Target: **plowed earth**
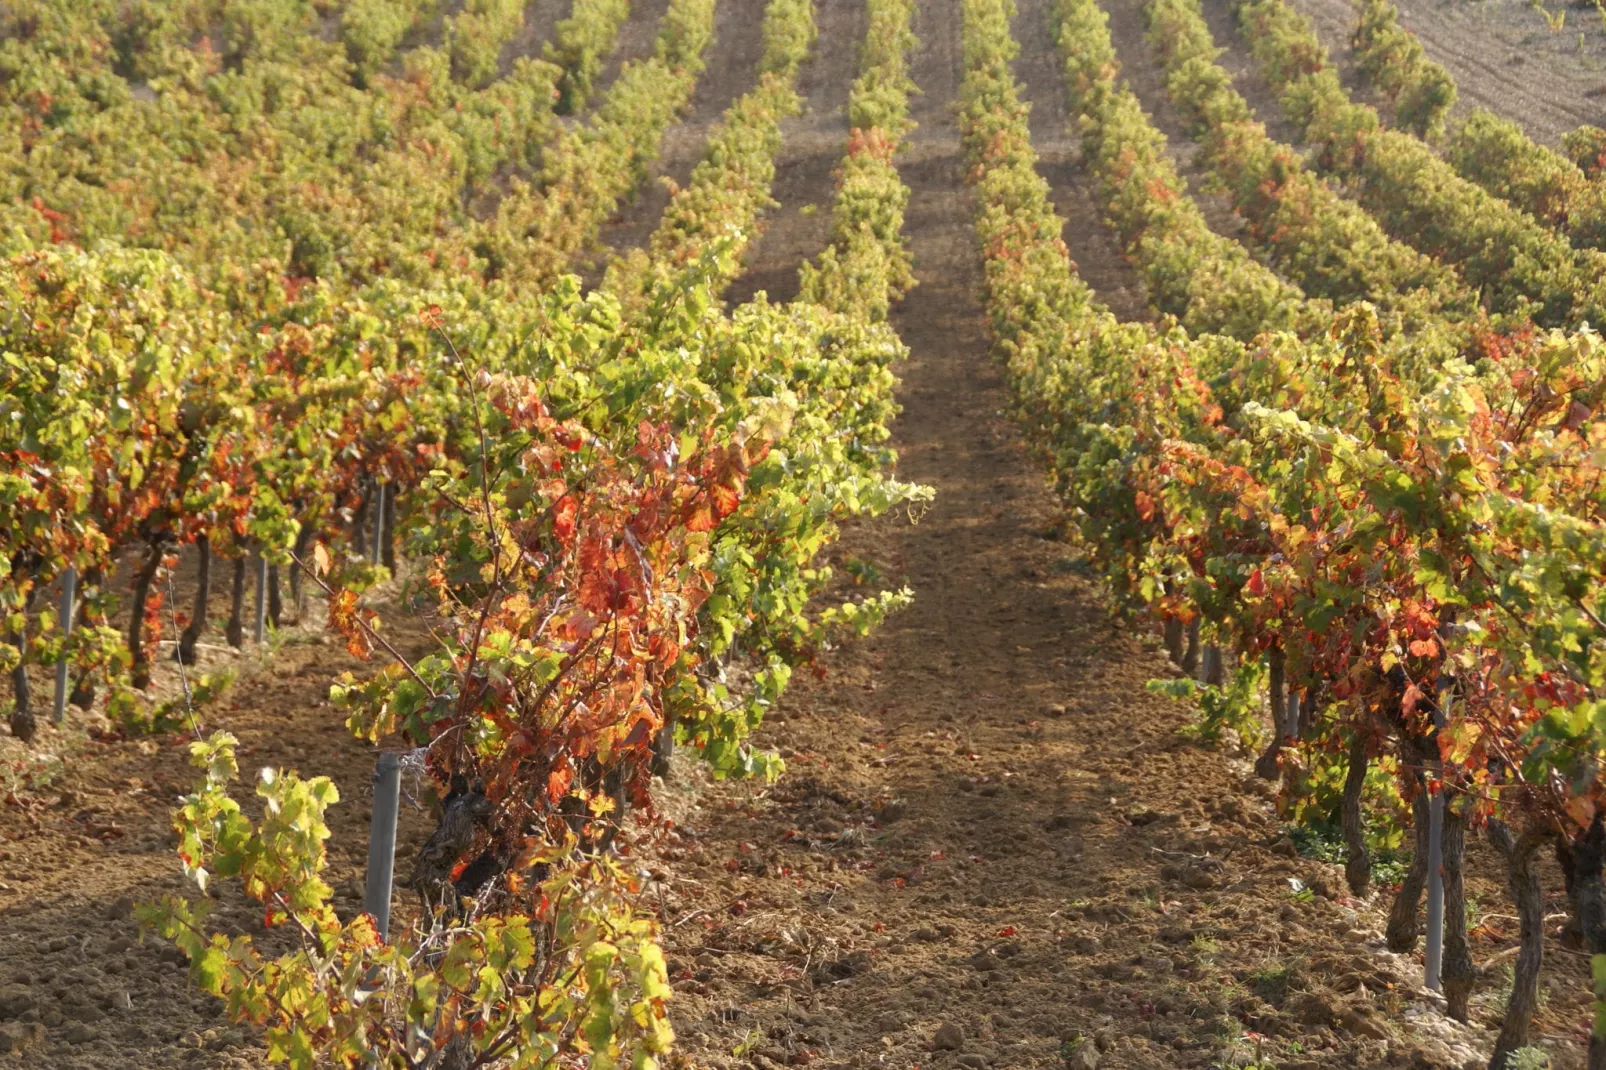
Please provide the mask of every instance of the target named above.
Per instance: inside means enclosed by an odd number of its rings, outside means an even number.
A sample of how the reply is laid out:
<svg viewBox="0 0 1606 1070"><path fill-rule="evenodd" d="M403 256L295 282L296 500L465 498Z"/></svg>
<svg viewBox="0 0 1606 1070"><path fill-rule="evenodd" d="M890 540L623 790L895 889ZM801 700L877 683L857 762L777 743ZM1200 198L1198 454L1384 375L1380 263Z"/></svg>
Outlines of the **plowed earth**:
<svg viewBox="0 0 1606 1070"><path fill-rule="evenodd" d="M639 845L647 902L662 913L676 991L677 1065L708 1067L1283 1067L1463 1067L1486 1061L1515 929L1499 874L1481 844L1472 848L1472 891L1483 916L1474 955L1485 968L1470 1028L1446 1022L1433 995L1419 991L1420 960L1383 951L1380 936L1388 892L1350 900L1337 868L1297 856L1246 756L1188 742L1188 710L1145 693L1145 681L1171 673L1150 636L1111 617L1004 409L1008 402L988 347L960 148L949 112L962 66L958 0L931 0L918 10L916 131L899 167L914 193L908 221L920 282L894 319L913 356L902 369L901 475L935 485L938 501L916 524L905 516L854 529L838 550L916 588L918 602L869 641L830 653L798 680L761 735L790 768L776 784L715 783L684 759L662 795L677 827L663 842ZM180 954L138 934L130 905L181 888L166 811L189 784L184 735L120 741L77 712L30 750L5 741L6 805L0 808L0 1050L20 1064L68 1070L261 1067L260 1041L189 987ZM241 736L243 766L277 765L336 778L345 798L332 812L331 870L343 910L360 906L373 752L353 742L325 700L330 677L356 665L311 622L259 654L206 647L203 668L234 664L242 680L200 720ZM797 263L822 245L864 7L851 0L819 0L820 44L801 81L810 110L788 124L772 219L732 297L793 295ZM1142 285L1100 220L1067 118L1042 0L1020 0L1021 75L1035 104L1033 130L1081 271L1122 316L1146 316ZM1458 7L1406 13L1474 99L1485 99L1546 138L1596 112L1585 77L1514 93L1490 72L1542 66ZM718 111L752 82L759 0L724 0L720 39L691 114L669 137L661 172L683 182ZM1541 1029L1559 1067L1577 1066L1587 978L1584 960L1549 940ZM1170 125L1134 0L1113 0L1117 48L1147 106ZM1246 94L1278 132L1220 0L1208 0L1210 19ZM609 228L614 245L644 243L664 197L650 192ZM625 31L622 54L639 54L662 3L644 3ZM431 822L420 804L403 808L402 869ZM216 909L232 926L260 933L256 911L226 890ZM1341 0L1301 1L1342 44ZM395 606L388 615L403 650L422 648L420 630ZM178 693L176 670L162 667L157 690ZM1237 221L1207 202L1213 223L1229 233ZM1544 875L1555 914L1561 879ZM188 602L188 561L173 593ZM1173 145L1186 174L1190 146Z"/></svg>

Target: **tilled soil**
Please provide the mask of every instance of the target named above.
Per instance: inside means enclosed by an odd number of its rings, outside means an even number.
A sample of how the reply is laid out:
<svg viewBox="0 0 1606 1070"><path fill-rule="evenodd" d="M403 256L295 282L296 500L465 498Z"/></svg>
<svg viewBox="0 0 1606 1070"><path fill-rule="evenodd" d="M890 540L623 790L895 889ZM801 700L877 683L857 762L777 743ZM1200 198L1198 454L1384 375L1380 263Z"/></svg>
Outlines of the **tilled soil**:
<svg viewBox="0 0 1606 1070"><path fill-rule="evenodd" d="M821 38L799 73L798 90L804 101L803 113L782 123L785 149L777 161L772 195L779 205L762 224L762 233L749 249L744 273L732 283L726 296L731 305L749 302L761 290L773 301L792 300L799 288L799 265L825 247L830 230L835 168L844 151L849 132L847 110L850 89L857 72L858 42L862 39L867 19L863 0L816 0L816 19Z"/></svg>
<svg viewBox="0 0 1606 1070"><path fill-rule="evenodd" d="M184 954L149 937L142 941L132 905L194 890L179 871L169 824L170 809L196 779L187 759L188 732L128 741L85 735L86 719L74 713L65 732L45 727L33 754L52 754L66 766L55 780L17 780L18 749L5 750L14 790L0 816L0 1017L0 1047L35 1066L75 1070L242 1067L262 1066L259 1039L223 1018L221 1003L192 989ZM272 652L235 654L212 646L203 649L201 670L232 666L241 678L216 706L198 710L197 735L224 728L241 740L242 794L248 794L257 769L268 766L335 778L344 800L331 810L330 878L342 910L360 910L374 753L345 730L342 717L328 702L329 681L342 670L371 671L343 653L337 640L312 629L286 629ZM260 908L227 886L215 903L216 916L236 930L261 935ZM408 809L402 840L415 849L427 830L422 811ZM158 665L157 692L171 695L180 687L175 666ZM403 624L397 636L409 650L421 648L419 637Z"/></svg>
<svg viewBox="0 0 1606 1070"><path fill-rule="evenodd" d="M698 81L687 115L665 133L654 177L603 229L599 238L605 247L617 250L645 247L670 198L671 186L685 186L703 154L703 147L729 105L754 84L763 48L762 21L742 4L721 4L716 10L715 36L704 55L706 66Z"/></svg>
<svg viewBox="0 0 1606 1070"><path fill-rule="evenodd" d="M1464 115L1473 107L1482 107L1522 124L1532 137L1552 145L1564 133L1584 123L1601 124L1606 121L1606 22L1591 5L1544 3L1552 18L1562 12L1561 26L1554 30L1544 15L1525 0L1418 0L1399 4L1401 23L1420 38L1429 55L1446 67L1457 82L1459 102L1453 114ZM1340 68L1349 68L1349 39L1356 19L1351 0L1293 0L1294 6L1311 17Z"/></svg>
<svg viewBox="0 0 1606 1070"><path fill-rule="evenodd" d="M894 317L912 356L902 369L901 476L935 485L939 498L915 523L902 515L852 530L834 556L864 559L917 590L917 604L868 641L832 652L798 679L760 737L787 757L789 772L775 784L717 783L684 761L663 795L678 828L651 850L646 900L662 912L676 993L677 1065L704 1067L1209 1067L1463 1067L1486 1059L1515 928L1497 870L1480 846L1471 859L1481 924L1474 956L1486 967L1470 1028L1448 1023L1418 983L1420 960L1381 950L1385 894L1352 900L1336 867L1297 857L1245 755L1190 744L1187 709L1146 693L1145 682L1171 673L1151 638L1110 615L1029 453L1004 415L1006 390L989 355L963 159L950 113L962 65L959 0L932 0L918 9L916 131L899 165L914 194L907 223L920 283ZM188 985L181 954L138 934L131 904L182 889L166 812L193 781L183 752L190 735L97 742L76 713L64 733L47 727L34 750L3 745L9 799L0 814L0 1058L49 1069L261 1067L261 1042ZM332 811L331 874L344 911L360 907L373 751L351 739L326 697L330 678L358 665L311 626L288 630L266 655L204 648L202 669L231 663L242 678L197 726L236 732L246 773L266 764L335 777L345 797ZM820 47L801 77L810 110L789 125L775 196L782 202L731 296L791 296L799 260L824 246L835 165L847 135L844 107L864 22L862 2L820 0ZM1021 0L1022 77L1034 104L1033 130L1081 271L1121 315L1144 316L1142 285L1099 220L1068 122L1041 0ZM662 166L676 176L696 158L697 134L752 79L758 0L726 0L716 66ZM1541 1031L1559 1067L1576 1066L1586 997L1584 960L1549 941ZM1130 70L1146 61L1135 7L1123 0L1116 41ZM258 912L225 889L217 913L241 931L260 933ZM610 239L641 242L657 215L649 203L626 214ZM402 870L430 824L422 806L404 806ZM387 613L405 650L424 647L420 624L394 605ZM631 23L649 28L663 3L648 0ZM156 687L174 694L176 671L164 663ZM1586 108L1577 86L1560 106ZM1555 914L1559 876L1545 875Z"/></svg>
<svg viewBox="0 0 1606 1070"><path fill-rule="evenodd" d="M1062 56L1050 33L1049 7L1045 0L1020 0L1015 32L1023 47L1015 68L1031 106L1029 117L1032 144L1039 157L1038 172L1051 184L1055 211L1067 221L1063 236L1080 275L1116 315L1128 321L1152 318L1142 277L1122 252L1119 236L1105 224L1093 182L1082 163L1081 142L1070 109Z"/></svg>

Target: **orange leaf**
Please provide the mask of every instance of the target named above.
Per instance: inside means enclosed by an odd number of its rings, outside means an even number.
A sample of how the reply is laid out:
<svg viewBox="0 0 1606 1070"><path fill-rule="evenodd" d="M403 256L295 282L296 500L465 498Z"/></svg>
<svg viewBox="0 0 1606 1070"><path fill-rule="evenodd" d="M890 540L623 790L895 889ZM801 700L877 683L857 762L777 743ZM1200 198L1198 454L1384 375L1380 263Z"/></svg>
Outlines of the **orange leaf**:
<svg viewBox="0 0 1606 1070"><path fill-rule="evenodd" d="M1135 496L1136 506L1141 519L1146 522L1152 520L1155 514L1155 504L1153 500L1146 492L1138 491Z"/></svg>
<svg viewBox="0 0 1606 1070"><path fill-rule="evenodd" d="M561 799L567 794L573 779L573 771L566 763L554 769L548 776L547 792L549 800L556 802Z"/></svg>

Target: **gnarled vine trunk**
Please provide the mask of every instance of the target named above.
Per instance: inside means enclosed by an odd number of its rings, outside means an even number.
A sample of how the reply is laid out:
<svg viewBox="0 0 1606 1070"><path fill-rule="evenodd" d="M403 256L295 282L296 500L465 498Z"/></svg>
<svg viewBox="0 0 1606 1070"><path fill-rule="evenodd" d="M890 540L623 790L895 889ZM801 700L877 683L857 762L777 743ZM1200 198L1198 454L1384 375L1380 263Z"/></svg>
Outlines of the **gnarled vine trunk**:
<svg viewBox="0 0 1606 1070"><path fill-rule="evenodd" d="M1348 770L1341 799L1341 825L1347 852L1345 871L1347 883L1353 895L1360 896L1365 894L1371 878L1371 862L1365 840L1362 807L1362 797L1368 763L1366 734L1358 730L1350 748Z"/></svg>
<svg viewBox="0 0 1606 1070"><path fill-rule="evenodd" d="M1185 627L1180 618L1170 617L1165 620L1163 628L1164 644L1169 658L1173 664L1180 668L1182 664L1184 649Z"/></svg>
<svg viewBox="0 0 1606 1070"><path fill-rule="evenodd" d="M394 574L396 567L396 552L395 521L397 509L398 486L394 483L389 485L388 492L384 498L384 507L382 511L383 535L381 542L381 563Z"/></svg>
<svg viewBox="0 0 1606 1070"><path fill-rule="evenodd" d="M1429 802L1423 778L1419 774L1416 778L1417 789L1412 804L1412 818L1414 841L1411 864L1392 905L1386 928L1387 948L1397 953L1405 953L1414 949L1420 932L1418 912L1427 876L1429 829Z"/></svg>
<svg viewBox="0 0 1606 1070"><path fill-rule="evenodd" d="M1569 876L1569 897L1584 948L1592 955L1606 954L1606 886L1603 882L1603 867L1606 863L1606 825L1598 813L1586 832L1574 838L1569 846L1564 870ZM1595 1033L1591 1038L1588 1061L1589 1070L1606 1070L1606 1039Z"/></svg>
<svg viewBox="0 0 1606 1070"><path fill-rule="evenodd" d="M96 600L89 596L90 591L98 591L102 581L102 572L98 569L91 569L84 575L80 584L80 591L78 617L81 627L93 626L97 627L105 624L105 617L96 607ZM76 678L68 700L82 710L88 710L94 702L96 691L91 679L91 669L82 669Z"/></svg>
<svg viewBox="0 0 1606 1070"><path fill-rule="evenodd" d="M352 518L350 535L353 548L357 553L367 557L368 549L365 536L377 483L368 483L360 499Z"/></svg>
<svg viewBox="0 0 1606 1070"><path fill-rule="evenodd" d="M270 565L267 570L266 582L267 590L267 611L268 619L274 629L280 628L283 614L283 604L281 594L280 573L278 565Z"/></svg>
<svg viewBox="0 0 1606 1070"><path fill-rule="evenodd" d="M672 760L675 744L675 728L674 719L666 713L664 720L654 739L652 748L651 773L667 781L670 777L672 770Z"/></svg>
<svg viewBox="0 0 1606 1070"><path fill-rule="evenodd" d="M289 569L289 589L298 624L303 621L306 611L306 592L303 571L298 565ZM293 553L297 561L304 562L315 537L313 526L304 522L299 530L294 544Z"/></svg>
<svg viewBox="0 0 1606 1070"><path fill-rule="evenodd" d="M1468 939L1465 889L1463 875L1466 824L1465 803L1454 805L1454 800L1446 800L1442 841L1445 927L1441 976L1449 1016L1458 1021L1467 1023L1469 1003L1476 979L1476 968L1471 956Z"/></svg>
<svg viewBox="0 0 1606 1070"><path fill-rule="evenodd" d="M1284 743L1288 697L1286 685L1286 656L1282 647L1274 647L1268 653L1268 664L1269 676L1268 687L1272 726L1271 738L1266 748L1255 763L1256 776L1269 780L1277 780L1279 773L1279 755Z"/></svg>
<svg viewBox="0 0 1606 1070"><path fill-rule="evenodd" d="M210 590L211 566L212 558L208 536L203 534L198 536L195 543L199 556L198 563L197 586L192 607L191 619L182 633L174 658L183 665L193 665L196 661L196 647L205 629Z"/></svg>
<svg viewBox="0 0 1606 1070"><path fill-rule="evenodd" d="M1532 1021L1538 1005L1538 980L1543 961L1543 899L1536 862L1538 850L1546 837L1543 831L1529 831L1517 840L1503 823L1491 818L1488 829L1490 839L1506 860L1510 887L1517 909L1519 924L1519 951L1514 967L1513 983L1501 1028L1489 1065L1489 1070L1507 1070L1510 1053L1529 1045Z"/></svg>
<svg viewBox="0 0 1606 1070"><path fill-rule="evenodd" d="M13 736L25 742L31 742L37 733L37 720L31 705L31 686L26 669L27 621L33 605L35 593L31 587L24 601L21 627L11 633L10 640L17 649L19 660L11 675L14 693L14 707L9 720L10 730Z"/></svg>
<svg viewBox="0 0 1606 1070"><path fill-rule="evenodd" d="M243 617L247 566L247 557L243 554L234 560L232 569L230 614L226 627L226 639L231 646L237 649L242 648L244 644Z"/></svg>
<svg viewBox="0 0 1606 1070"><path fill-rule="evenodd" d="M164 557L163 544L158 540L149 544L143 561L134 579L129 628L128 643L131 655L131 675L133 687L143 690L151 682L151 669L144 642L146 609L149 599L150 589Z"/></svg>

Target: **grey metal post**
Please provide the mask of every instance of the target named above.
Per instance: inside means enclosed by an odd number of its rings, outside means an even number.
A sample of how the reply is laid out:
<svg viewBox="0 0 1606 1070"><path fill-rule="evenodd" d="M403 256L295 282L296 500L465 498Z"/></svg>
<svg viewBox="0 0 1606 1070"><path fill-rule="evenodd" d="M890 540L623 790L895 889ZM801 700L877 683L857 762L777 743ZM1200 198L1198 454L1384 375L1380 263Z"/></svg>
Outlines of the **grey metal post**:
<svg viewBox="0 0 1606 1070"><path fill-rule="evenodd" d="M1442 843L1445 800L1441 791L1433 793L1430 800L1427 907L1427 921L1424 986L1433 992L1441 989L1441 971L1443 944L1444 894L1442 871Z"/></svg>
<svg viewBox="0 0 1606 1070"><path fill-rule="evenodd" d="M1443 831L1446 800L1441 786L1430 798L1429 829L1427 907L1427 926L1424 969L1424 986L1433 991L1440 991L1443 944L1444 896L1442 867L1443 861ZM1449 702L1449 696L1444 694L1438 709L1433 713L1436 727L1443 728L1448 720L1444 708Z"/></svg>
<svg viewBox="0 0 1606 1070"><path fill-rule="evenodd" d="M377 483L376 488L372 542L370 559L372 564L379 564L382 559L382 541L384 526L387 483Z"/></svg>
<svg viewBox="0 0 1606 1070"><path fill-rule="evenodd" d="M267 617L267 586L268 564L265 557L259 555L257 560L256 595L255 643L260 646L265 642Z"/></svg>
<svg viewBox="0 0 1606 1070"><path fill-rule="evenodd" d="M381 753L374 777L374 797L371 817L370 844L365 887L364 910L376 919L377 931L382 939L387 937L393 879L398 813L399 809L400 757L392 753Z"/></svg>
<svg viewBox="0 0 1606 1070"><path fill-rule="evenodd" d="M72 631L77 575L76 568L69 566L61 575L61 597L59 611L59 626L62 630L64 641L70 637ZM57 663L54 701L53 722L58 725L63 724L67 694L69 666L64 649L61 660Z"/></svg>

